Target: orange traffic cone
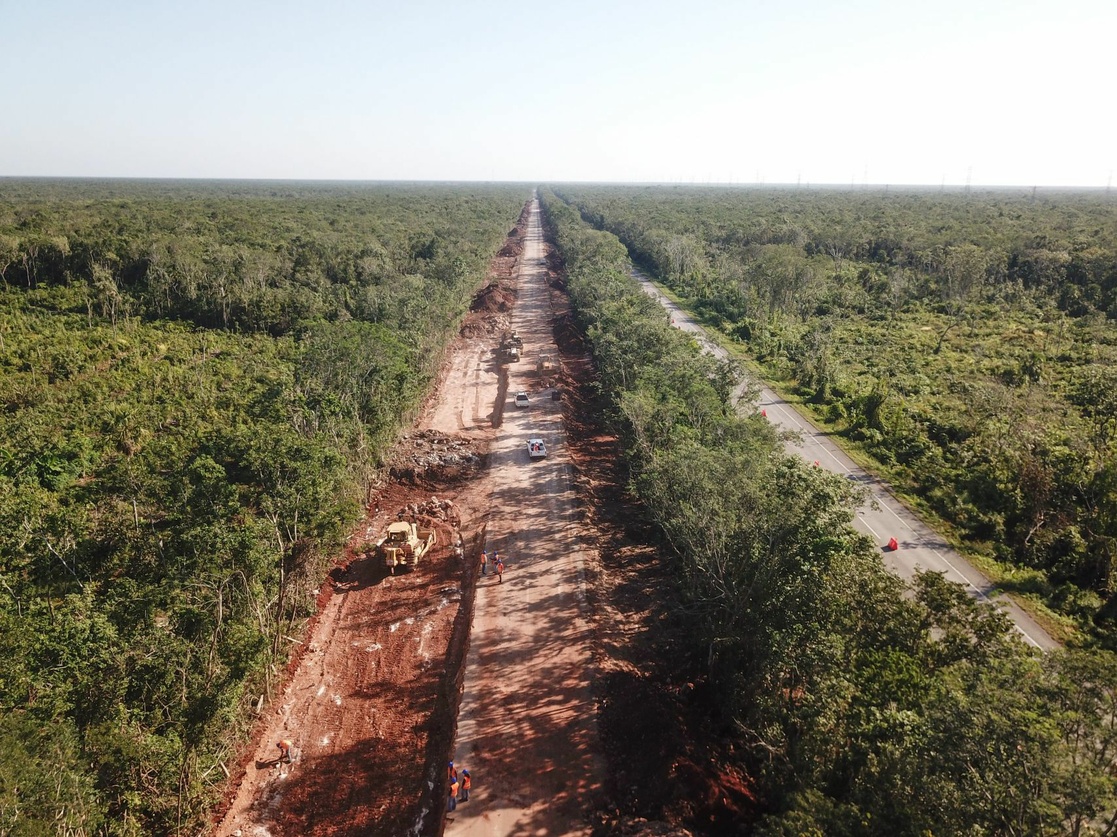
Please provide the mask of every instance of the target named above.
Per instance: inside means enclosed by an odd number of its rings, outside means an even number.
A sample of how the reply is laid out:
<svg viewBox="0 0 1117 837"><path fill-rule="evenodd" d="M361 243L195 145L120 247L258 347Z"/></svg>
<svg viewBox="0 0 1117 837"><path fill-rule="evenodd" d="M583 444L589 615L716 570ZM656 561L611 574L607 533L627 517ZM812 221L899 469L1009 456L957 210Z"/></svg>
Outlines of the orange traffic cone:
<svg viewBox="0 0 1117 837"><path fill-rule="evenodd" d="M762 409L761 411L761 415L766 418L767 416L766 409Z"/></svg>
<svg viewBox="0 0 1117 837"><path fill-rule="evenodd" d="M898 550L898 542L896 538L892 537L888 542L888 551L894 551Z"/></svg>

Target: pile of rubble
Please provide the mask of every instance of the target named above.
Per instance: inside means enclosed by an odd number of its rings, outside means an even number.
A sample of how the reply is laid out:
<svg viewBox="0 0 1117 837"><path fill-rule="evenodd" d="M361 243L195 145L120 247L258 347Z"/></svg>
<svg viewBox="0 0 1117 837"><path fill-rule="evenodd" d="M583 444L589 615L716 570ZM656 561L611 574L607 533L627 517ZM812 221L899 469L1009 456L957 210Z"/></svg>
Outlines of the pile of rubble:
<svg viewBox="0 0 1117 837"><path fill-rule="evenodd" d="M473 442L468 438L452 436L433 430L422 430L402 437L396 449L395 459L390 468L390 476L394 481L415 484L431 480L445 481L465 478L473 475L482 466L482 458L475 450Z"/></svg>
<svg viewBox="0 0 1117 837"><path fill-rule="evenodd" d="M450 500L442 500L433 496L428 500L421 503L413 502L407 504L396 512L397 519L412 519L421 518L446 522L456 528L460 525L460 515L454 503Z"/></svg>

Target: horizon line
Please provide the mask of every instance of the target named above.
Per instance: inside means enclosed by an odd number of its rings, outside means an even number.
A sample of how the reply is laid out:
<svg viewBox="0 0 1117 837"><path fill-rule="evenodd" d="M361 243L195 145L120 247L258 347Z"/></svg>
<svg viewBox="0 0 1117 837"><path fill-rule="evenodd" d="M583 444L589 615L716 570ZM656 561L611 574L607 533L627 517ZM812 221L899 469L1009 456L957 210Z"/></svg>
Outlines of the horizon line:
<svg viewBox="0 0 1117 837"><path fill-rule="evenodd" d="M994 190L1001 189L1110 191L1112 184L1087 186L1083 185L1025 183L989 183L951 182L925 183L903 182L857 183L830 181L781 182L757 181L635 180L569 179L465 179L443 178L334 178L123 175L0 175L0 181L86 181L262 183L317 184L436 184L481 185L496 184L517 185L568 184L591 185L747 188L808 190L813 188L836 189L851 191L881 189L929 189Z"/></svg>

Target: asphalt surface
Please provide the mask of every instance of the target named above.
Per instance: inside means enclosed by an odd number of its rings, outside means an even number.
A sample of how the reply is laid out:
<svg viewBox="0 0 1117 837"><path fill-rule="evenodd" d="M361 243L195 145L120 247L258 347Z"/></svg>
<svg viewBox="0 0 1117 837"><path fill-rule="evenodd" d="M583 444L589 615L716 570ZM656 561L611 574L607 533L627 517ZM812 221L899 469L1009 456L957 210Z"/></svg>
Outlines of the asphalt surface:
<svg viewBox="0 0 1117 837"><path fill-rule="evenodd" d="M880 546L885 567L903 579L911 580L918 570L942 572L946 579L961 584L977 599L994 603L1010 617L1025 642L1044 651L1061 647L1037 622L924 523L893 494L887 484L859 467L823 432L760 381L752 381L737 388L737 398L750 386L759 388L759 395L754 404L776 427L795 433L795 439L786 443L789 451L824 469L840 474L863 485L870 493L871 501L859 509L853 525L869 536ZM706 351L721 359L727 359L728 353L706 337L703 328L660 291L645 274L633 267L632 273L646 293L655 298L668 312L675 327L694 334ZM899 548L890 551L888 544L893 537Z"/></svg>

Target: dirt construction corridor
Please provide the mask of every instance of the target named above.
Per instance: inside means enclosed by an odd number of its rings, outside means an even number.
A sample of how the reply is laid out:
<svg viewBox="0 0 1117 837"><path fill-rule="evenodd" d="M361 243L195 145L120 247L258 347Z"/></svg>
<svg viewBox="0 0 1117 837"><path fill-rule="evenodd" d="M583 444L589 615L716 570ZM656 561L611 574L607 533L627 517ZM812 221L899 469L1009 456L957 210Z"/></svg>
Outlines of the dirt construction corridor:
<svg viewBox="0 0 1117 837"><path fill-rule="evenodd" d="M523 360L508 367L508 396L527 390L529 407L506 409L490 461L491 502L485 547L498 553L506 566L502 582L489 570L478 587L455 752L455 762L471 771L478 793L454 812L448 835L577 834L583 810L600 784L593 702L590 693L590 628L585 610L584 561L560 406L534 371L540 358L555 356L542 238L537 209L534 205L520 269L519 295L511 324L524 340ZM542 438L549 449L546 459L528 460L527 439Z"/></svg>
<svg viewBox="0 0 1117 837"><path fill-rule="evenodd" d="M298 647L284 691L265 706L257 722L255 747L231 773L230 789L212 833L218 837L304 837L310 835L464 835L590 834L588 813L600 804L604 770L590 685L593 671L585 576L587 534L575 493L563 418L563 373L538 372L539 359L557 360L550 289L537 201L533 201L495 263L489 286L479 296L444 364L440 386L417 426L399 445L390 481L374 495L365 518L319 597L318 613ZM436 528L439 545L412 571L389 574L370 547L389 522L402 517ZM473 794L448 814L447 762L472 773ZM523 339L523 359L505 364L496 351L502 333L511 328ZM506 568L501 582L490 560L486 575L479 572L482 549L499 553ZM528 459L527 439L542 438L549 451L545 459ZM280 739L291 741L291 763L277 759ZM518 391L528 392L527 407L513 405Z"/></svg>

